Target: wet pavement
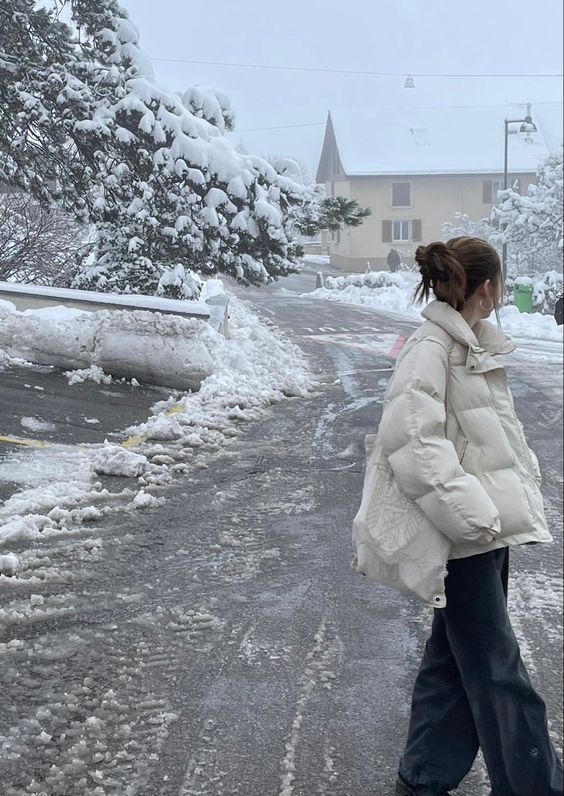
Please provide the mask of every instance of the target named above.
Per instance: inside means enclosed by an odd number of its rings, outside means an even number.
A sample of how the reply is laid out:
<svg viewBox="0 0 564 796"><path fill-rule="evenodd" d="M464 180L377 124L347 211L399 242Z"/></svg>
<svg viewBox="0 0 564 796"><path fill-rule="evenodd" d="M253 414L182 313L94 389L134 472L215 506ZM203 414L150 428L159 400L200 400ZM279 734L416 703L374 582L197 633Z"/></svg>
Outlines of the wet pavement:
<svg viewBox="0 0 564 796"><path fill-rule="evenodd" d="M288 333L306 353L321 385L309 399L293 398L271 408L260 421L244 424L244 433L195 471L166 488L161 506L131 515L116 497L114 512L67 535L20 543L34 576L16 587L0 579L0 688L4 697L0 721L0 779L5 796L29 794L187 796L386 796L391 793L407 723L410 695L431 613L425 608L350 573L350 532L363 484L363 435L376 427L393 359L390 352L399 334L409 333L414 324L370 310L297 297L314 286L315 268L264 290L236 290ZM507 365L517 408L543 469L547 513L558 544L512 551L511 613L527 666L548 707L554 737L560 747L562 735L562 533L561 368L532 365L513 354ZM104 396L96 412L88 402L98 388L85 384L82 399L61 383L59 394L46 388L41 418L97 416L106 431L143 418L153 397L140 390L123 416L121 397ZM480 760L458 794L478 796L489 793ZM76 440L95 441L97 435L79 420ZM12 414L12 433L18 432L18 410L9 399L4 404Z"/></svg>

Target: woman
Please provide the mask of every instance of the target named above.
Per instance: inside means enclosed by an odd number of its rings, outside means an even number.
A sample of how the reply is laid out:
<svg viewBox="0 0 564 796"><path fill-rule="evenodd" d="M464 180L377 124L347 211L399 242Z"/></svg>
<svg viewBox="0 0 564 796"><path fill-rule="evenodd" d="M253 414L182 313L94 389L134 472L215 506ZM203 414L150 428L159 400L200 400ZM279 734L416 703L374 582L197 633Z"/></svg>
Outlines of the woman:
<svg viewBox="0 0 564 796"><path fill-rule="evenodd" d="M498 254L484 240L462 237L417 248L416 257L422 279L416 298L427 301L432 291L435 297L422 311L426 320L404 345L387 393L378 438L398 485L452 544L443 584L447 605L435 609L432 628L414 688L407 742L399 767L396 796L445 796L458 785L471 768L479 747L483 750L494 796L562 796L562 767L548 735L545 705L530 683L506 610L509 546L552 541L544 516L538 462L526 442L498 356L515 348L497 326L484 321L501 304L503 281Z"/></svg>

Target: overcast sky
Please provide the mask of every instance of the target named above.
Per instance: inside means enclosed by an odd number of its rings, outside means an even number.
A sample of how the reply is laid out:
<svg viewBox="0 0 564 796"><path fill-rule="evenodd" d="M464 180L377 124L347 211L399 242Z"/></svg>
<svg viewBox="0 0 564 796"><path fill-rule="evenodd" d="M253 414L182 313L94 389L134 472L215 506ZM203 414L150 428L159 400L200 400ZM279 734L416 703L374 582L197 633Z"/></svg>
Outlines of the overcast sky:
<svg viewBox="0 0 564 796"><path fill-rule="evenodd" d="M556 78L415 78L416 90L403 89L404 78L271 70L163 62L162 58L300 67L409 73L511 73L553 74L562 72L562 0L311 0L283 0L275 3L259 0L121 0L141 32L141 46L153 60L157 81L172 90L182 90L193 84L211 85L229 95L237 114L237 136L251 152L300 157L312 171L317 165L327 111L380 107L383 114L393 113L394 106L408 102L418 106L558 101L562 99L561 81ZM257 128L281 127L291 125L312 126L248 132Z"/></svg>

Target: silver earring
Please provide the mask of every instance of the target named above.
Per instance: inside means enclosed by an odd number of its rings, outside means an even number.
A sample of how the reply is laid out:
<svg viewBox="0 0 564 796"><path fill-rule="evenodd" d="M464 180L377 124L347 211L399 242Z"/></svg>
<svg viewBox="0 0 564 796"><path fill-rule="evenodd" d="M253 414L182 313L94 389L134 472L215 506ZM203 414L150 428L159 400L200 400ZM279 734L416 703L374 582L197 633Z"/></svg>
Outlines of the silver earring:
<svg viewBox="0 0 564 796"><path fill-rule="evenodd" d="M480 308L484 311L491 312L494 308L495 304L492 300L490 307L485 307L483 303L483 300L480 300L479 305L480 303Z"/></svg>

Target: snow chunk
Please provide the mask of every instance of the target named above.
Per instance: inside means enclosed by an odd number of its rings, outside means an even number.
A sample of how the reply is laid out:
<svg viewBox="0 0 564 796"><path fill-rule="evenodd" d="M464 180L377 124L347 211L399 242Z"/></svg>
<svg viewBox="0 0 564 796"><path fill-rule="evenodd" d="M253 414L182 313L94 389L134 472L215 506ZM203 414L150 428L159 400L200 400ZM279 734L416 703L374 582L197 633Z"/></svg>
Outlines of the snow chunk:
<svg viewBox="0 0 564 796"><path fill-rule="evenodd" d="M0 575L5 575L12 576L16 573L19 566L19 560L17 556L11 553L4 555L0 555Z"/></svg>
<svg viewBox="0 0 564 796"><path fill-rule="evenodd" d="M74 385L79 383L83 383L87 381L91 381L97 384L101 384L102 383L108 385L112 383L112 376L105 373L98 365L93 365L88 368L69 371L65 372L69 385Z"/></svg>
<svg viewBox="0 0 564 796"><path fill-rule="evenodd" d="M0 315L4 313L5 314L11 314L17 311L16 305L11 302L1 299L0 300Z"/></svg>
<svg viewBox="0 0 564 796"><path fill-rule="evenodd" d="M136 495L132 502L133 507L138 510L143 510L158 507L163 501L141 489Z"/></svg>
<svg viewBox="0 0 564 796"><path fill-rule="evenodd" d="M137 477L143 474L148 465L148 461L144 455L134 453L121 446L106 442L103 447L94 458L93 464L95 472L104 475L112 476Z"/></svg>
<svg viewBox="0 0 564 796"><path fill-rule="evenodd" d="M19 420L22 427L33 432L44 432L53 431L57 428L55 424L37 417L23 417Z"/></svg>
<svg viewBox="0 0 564 796"><path fill-rule="evenodd" d="M145 424L145 435L148 440L174 440L183 437L183 431L177 419L173 417L169 417L163 414Z"/></svg>

